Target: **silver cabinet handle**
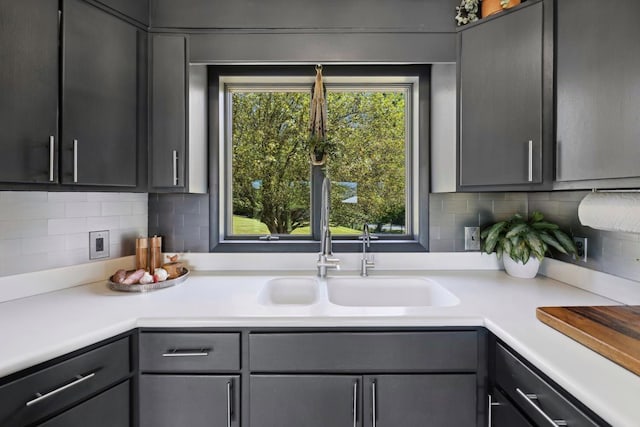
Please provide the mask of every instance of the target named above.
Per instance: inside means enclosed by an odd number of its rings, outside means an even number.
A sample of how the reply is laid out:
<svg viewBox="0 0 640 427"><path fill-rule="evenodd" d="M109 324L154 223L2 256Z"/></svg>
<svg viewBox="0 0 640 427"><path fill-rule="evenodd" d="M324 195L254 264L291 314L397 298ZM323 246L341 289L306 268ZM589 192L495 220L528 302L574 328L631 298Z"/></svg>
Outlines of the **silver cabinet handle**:
<svg viewBox="0 0 640 427"><path fill-rule="evenodd" d="M78 182L78 140L74 138L73 143L73 182L76 183Z"/></svg>
<svg viewBox="0 0 640 427"><path fill-rule="evenodd" d="M531 182L533 181L533 140L529 140L528 143L528 181Z"/></svg>
<svg viewBox="0 0 640 427"><path fill-rule="evenodd" d="M67 384L45 394L36 393L36 398L26 403L26 406L29 407L37 403L63 391L70 388L75 386L94 377L95 375L95 371L85 376L77 375L75 380Z"/></svg>
<svg viewBox="0 0 640 427"><path fill-rule="evenodd" d="M533 401L538 399L537 394L529 394L525 393L520 389L516 387L516 392L522 397L523 397L528 404L541 416L542 416L549 426L555 427L562 426L568 426L567 422L564 420L555 420L550 417Z"/></svg>
<svg viewBox="0 0 640 427"><path fill-rule="evenodd" d="M371 385L372 401L372 427L376 427L377 412L376 403L376 381L374 380Z"/></svg>
<svg viewBox="0 0 640 427"><path fill-rule="evenodd" d="M190 349L170 349L163 353L161 357L208 357L212 349L203 348L198 350Z"/></svg>
<svg viewBox="0 0 640 427"><path fill-rule="evenodd" d="M229 380L227 383L227 427L231 427L231 421L233 412L232 403L232 381L234 380Z"/></svg>
<svg viewBox="0 0 640 427"><path fill-rule="evenodd" d="M501 403L497 402L493 402L492 397L489 393L488 397L488 401L487 424L488 427L492 427L492 408L495 406L501 406Z"/></svg>
<svg viewBox="0 0 640 427"><path fill-rule="evenodd" d="M53 135L52 134L49 138L49 181L52 182L54 181L54 169L55 147L55 139Z"/></svg>
<svg viewBox="0 0 640 427"><path fill-rule="evenodd" d="M353 427L357 427L357 407L358 383L356 380L353 385L353 401L352 405L353 417Z"/></svg>
<svg viewBox="0 0 640 427"><path fill-rule="evenodd" d="M174 186L178 186L178 154L177 150L173 150L173 184Z"/></svg>

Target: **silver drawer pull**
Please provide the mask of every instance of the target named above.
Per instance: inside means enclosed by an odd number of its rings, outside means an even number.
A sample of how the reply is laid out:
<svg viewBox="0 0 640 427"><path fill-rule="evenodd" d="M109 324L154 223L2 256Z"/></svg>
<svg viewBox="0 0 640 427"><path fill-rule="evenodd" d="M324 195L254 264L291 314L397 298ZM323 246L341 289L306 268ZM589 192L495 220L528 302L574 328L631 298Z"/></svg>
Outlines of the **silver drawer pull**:
<svg viewBox="0 0 640 427"><path fill-rule="evenodd" d="M377 401L376 394L376 381L374 380L371 385L371 389L372 409L372 427L376 427L377 414L376 401Z"/></svg>
<svg viewBox="0 0 640 427"><path fill-rule="evenodd" d="M211 348L196 349L198 350L190 349L170 349L166 352L162 354L162 357L205 357L209 356L209 355L212 350Z"/></svg>
<svg viewBox="0 0 640 427"><path fill-rule="evenodd" d="M227 381L227 427L231 427L231 422L233 414L232 397L232 380Z"/></svg>
<svg viewBox="0 0 640 427"><path fill-rule="evenodd" d="M489 393L488 397L488 401L487 424L488 427L492 427L492 415L493 407L501 406L501 403L497 402L498 401L494 402L491 395Z"/></svg>
<svg viewBox="0 0 640 427"><path fill-rule="evenodd" d="M74 138L73 143L73 182L76 183L78 182L78 140Z"/></svg>
<svg viewBox="0 0 640 427"><path fill-rule="evenodd" d="M178 154L177 150L173 150L172 152L173 160L173 184L174 186L178 186L179 181L178 180Z"/></svg>
<svg viewBox="0 0 640 427"><path fill-rule="evenodd" d="M533 140L529 140L528 143L528 182L532 182L533 180Z"/></svg>
<svg viewBox="0 0 640 427"><path fill-rule="evenodd" d="M358 383L356 380L353 385L352 407L353 419L353 427L357 427L357 412L358 408L357 404L358 394Z"/></svg>
<svg viewBox="0 0 640 427"><path fill-rule="evenodd" d="M27 402L26 405L28 407L48 398L65 390L75 386L95 376L95 372L89 374L85 376L77 375L75 380L67 384L45 394L44 395L40 393L36 393L36 398L32 400Z"/></svg>
<svg viewBox="0 0 640 427"><path fill-rule="evenodd" d="M55 148L55 139L53 135L51 135L49 141L49 181L52 182L54 181L54 170Z"/></svg>
<svg viewBox="0 0 640 427"><path fill-rule="evenodd" d="M520 389L516 387L516 392L525 399L525 400L539 415L543 417L548 424L553 427L564 426L569 426L565 420L554 420L541 409L535 402L538 398L536 394L529 394L525 393Z"/></svg>

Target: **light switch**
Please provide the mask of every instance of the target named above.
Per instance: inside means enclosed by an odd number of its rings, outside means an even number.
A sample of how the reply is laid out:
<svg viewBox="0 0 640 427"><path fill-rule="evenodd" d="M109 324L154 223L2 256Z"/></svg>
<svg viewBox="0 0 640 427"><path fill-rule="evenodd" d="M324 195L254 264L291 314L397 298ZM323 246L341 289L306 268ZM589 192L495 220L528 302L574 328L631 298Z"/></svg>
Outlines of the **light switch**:
<svg viewBox="0 0 640 427"><path fill-rule="evenodd" d="M480 251L480 227L465 227L465 250L470 251Z"/></svg>
<svg viewBox="0 0 640 427"><path fill-rule="evenodd" d="M89 258L92 259L109 258L109 233L108 229L103 231L94 231L89 233L89 250L90 248Z"/></svg>

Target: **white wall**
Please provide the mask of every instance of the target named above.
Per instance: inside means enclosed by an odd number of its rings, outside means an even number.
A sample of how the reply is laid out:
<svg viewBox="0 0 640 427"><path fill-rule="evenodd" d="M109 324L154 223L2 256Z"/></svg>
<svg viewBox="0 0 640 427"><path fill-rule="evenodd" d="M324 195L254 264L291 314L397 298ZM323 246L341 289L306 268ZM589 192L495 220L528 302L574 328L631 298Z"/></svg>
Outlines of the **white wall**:
<svg viewBox="0 0 640 427"><path fill-rule="evenodd" d="M135 250L135 237L146 236L148 228L148 194L142 193L54 192L8 192L0 192L0 276L5 276L91 262L89 258L89 231L110 230L110 259L133 254Z"/></svg>

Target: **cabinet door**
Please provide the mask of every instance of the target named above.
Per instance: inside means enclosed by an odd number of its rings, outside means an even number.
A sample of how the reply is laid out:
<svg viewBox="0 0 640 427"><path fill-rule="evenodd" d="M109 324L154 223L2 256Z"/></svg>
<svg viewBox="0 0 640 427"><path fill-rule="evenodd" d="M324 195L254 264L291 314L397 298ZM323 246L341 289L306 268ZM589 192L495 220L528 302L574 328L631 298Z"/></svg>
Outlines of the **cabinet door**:
<svg viewBox="0 0 640 427"><path fill-rule="evenodd" d="M442 426L470 426L481 425L477 419L476 408L476 376L472 374L460 375L381 375L370 377L365 377L364 384L364 426L369 427L392 427L401 426L405 427Z"/></svg>
<svg viewBox="0 0 640 427"><path fill-rule="evenodd" d="M130 382L126 381L61 414L40 425L44 427L126 427L131 425L130 394Z"/></svg>
<svg viewBox="0 0 640 427"><path fill-rule="evenodd" d="M521 185L528 186L542 182L543 60L543 3L538 3L476 25L460 32L459 121L459 187Z"/></svg>
<svg viewBox="0 0 640 427"><path fill-rule="evenodd" d="M115 186L136 186L137 157L137 29L123 21L80 0L65 0L63 4L63 17L62 148L62 183Z"/></svg>
<svg viewBox="0 0 640 427"><path fill-rule="evenodd" d="M142 375L140 381L140 427L174 427L178 426L201 427L217 427L240 426L239 402L240 398L240 385L239 376L176 375Z"/></svg>
<svg viewBox="0 0 640 427"><path fill-rule="evenodd" d="M498 391L494 389L492 392L492 397L490 411L490 423L489 427L532 427L532 425L511 402L507 399Z"/></svg>
<svg viewBox="0 0 640 427"><path fill-rule="evenodd" d="M153 35L152 40L152 77L151 100L151 159L150 163L151 177L151 186L155 188L180 188L185 186L186 144L186 107L187 91L186 68L186 41L183 36L167 35Z"/></svg>
<svg viewBox="0 0 640 427"><path fill-rule="evenodd" d="M636 0L620 0L615 2L615 7L601 7L602 3L596 0L564 0L557 2L557 149L558 153L556 179L562 181L640 177L640 59L637 42L640 38L640 28L637 24L637 17L640 13L640 3Z"/></svg>
<svg viewBox="0 0 640 427"><path fill-rule="evenodd" d="M302 375L252 375L250 381L250 427L296 427L361 426L360 405L360 376Z"/></svg>
<svg viewBox="0 0 640 427"><path fill-rule="evenodd" d="M0 0L0 144L2 151L0 158L0 182L51 182L57 180L57 154L58 56L58 3L50 0Z"/></svg>

